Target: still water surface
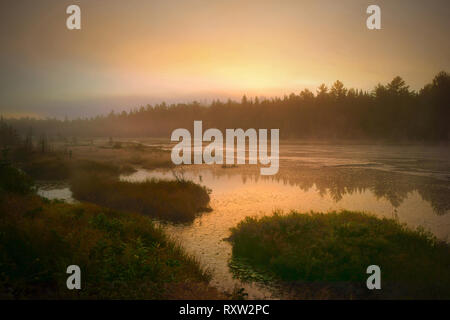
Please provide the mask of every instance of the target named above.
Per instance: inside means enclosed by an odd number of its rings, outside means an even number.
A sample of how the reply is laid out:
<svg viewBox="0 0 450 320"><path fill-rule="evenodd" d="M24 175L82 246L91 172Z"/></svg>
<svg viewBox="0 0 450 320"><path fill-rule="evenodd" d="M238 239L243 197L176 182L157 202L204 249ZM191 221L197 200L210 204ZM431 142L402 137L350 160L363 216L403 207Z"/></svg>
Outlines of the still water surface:
<svg viewBox="0 0 450 320"><path fill-rule="evenodd" d="M188 253L193 254L204 266L212 271L213 277L211 284L222 290L232 291L235 286L244 287L250 298L281 298L284 294L260 284L243 283L232 277L228 265L231 255L231 244L225 240L230 234L230 230L246 217L269 215L276 210L286 212L293 210L304 212L313 211L351 210L364 211L382 217L395 218L413 228L420 226L430 231L437 237L446 241L450 241L450 178L449 149L445 147L336 146L287 144L280 147L280 172L275 176L259 176L259 169L254 166L245 165L234 168L224 168L219 165L211 166L203 165L186 167L176 170L186 178L212 189L211 202L212 212L202 214L190 225L163 224L168 233L180 243ZM120 178L127 181L139 182L154 178L161 179L175 179L171 170L151 170L139 169L134 173ZM62 197L70 201L70 188L41 189L40 193L49 198Z"/></svg>

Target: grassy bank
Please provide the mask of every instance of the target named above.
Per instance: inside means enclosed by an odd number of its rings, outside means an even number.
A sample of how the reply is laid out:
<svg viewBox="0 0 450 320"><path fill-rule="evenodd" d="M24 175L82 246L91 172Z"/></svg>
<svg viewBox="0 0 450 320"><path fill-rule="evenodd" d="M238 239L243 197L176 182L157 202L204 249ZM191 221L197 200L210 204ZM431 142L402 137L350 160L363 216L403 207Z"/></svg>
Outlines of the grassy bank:
<svg viewBox="0 0 450 320"><path fill-rule="evenodd" d="M294 212L288 215L275 215L259 219L248 218L232 229L233 259L265 274L269 274L292 288L297 286L300 291L315 285L316 294L308 296L314 298L365 298L375 294L379 297L388 298L450 298L450 248L446 243L438 241L430 235L420 230L412 231L394 220L377 218L363 213L343 211L324 214L318 213L301 214ZM369 293L365 286L368 275L365 268L375 264L381 267L382 290ZM317 295L323 289L328 292Z"/></svg>
<svg viewBox="0 0 450 320"><path fill-rule="evenodd" d="M75 198L79 200L91 202L114 209L132 212L137 212L152 217L174 222L191 222L202 212L210 210L208 206L210 199L208 192L206 188L192 182L183 180L168 181L151 179L141 183L135 183L124 181L120 181L117 176L89 172L78 174L71 179L71 189Z"/></svg>
<svg viewBox="0 0 450 320"><path fill-rule="evenodd" d="M55 150L49 151L43 153L33 150L26 153L20 152L21 149L12 149L9 155L11 161L23 170L31 177L36 180L66 180L80 171L90 171L94 172L98 167L103 173L107 168L112 174L128 173L133 171L135 167L147 169L164 168L169 168L173 167L169 152L157 148L137 146L133 144L123 144L121 148L106 147L103 145L76 145L55 147Z"/></svg>
<svg viewBox="0 0 450 320"><path fill-rule="evenodd" d="M36 153L15 163L33 179L40 180L68 180L75 199L82 201L90 202L113 209L140 213L163 220L175 222L192 222L201 212L208 211L209 195L206 189L194 183L180 179L173 181L162 181L152 180L142 183L132 183L118 180L120 175L134 173L136 166L147 168L171 167L170 154L164 151L147 148L141 150L134 147L123 147L119 149L112 148L108 149L92 147L80 147L71 155L61 152L54 152L43 154Z"/></svg>
<svg viewBox="0 0 450 320"><path fill-rule="evenodd" d="M81 204L71 205L61 202L45 200L35 195L32 186L27 179L22 181L23 175L12 169L3 167L0 170L1 181L0 186L0 299L92 298L115 299L213 299L222 297L215 290L208 286L209 274L202 269L196 261L185 253L146 217L139 214L123 213L90 204ZM67 290L66 285L66 267L75 264L80 266L82 275L82 290ZM8 182L3 178L13 175L17 178Z"/></svg>

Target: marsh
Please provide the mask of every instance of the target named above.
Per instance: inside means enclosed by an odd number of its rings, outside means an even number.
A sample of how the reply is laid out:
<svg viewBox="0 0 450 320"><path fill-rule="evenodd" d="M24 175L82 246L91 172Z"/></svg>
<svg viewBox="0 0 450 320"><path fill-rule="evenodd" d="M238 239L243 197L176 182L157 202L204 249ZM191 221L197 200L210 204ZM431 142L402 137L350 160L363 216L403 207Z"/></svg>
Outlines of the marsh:
<svg viewBox="0 0 450 320"><path fill-rule="evenodd" d="M450 233L450 148L446 146L403 145L343 144L308 143L300 141L280 141L280 170L276 176L260 176L258 166L240 165L233 167L223 167L219 165L190 165L177 168L185 179L195 182L212 190L210 205L213 211L204 213L188 224L161 223L169 234L181 243L187 252L194 255L203 266L212 270L212 284L221 290L232 291L235 286L244 287L250 298L285 298L290 296L278 288L256 282L244 282L235 278L230 270L231 244L226 240L230 235L230 230L246 217L271 215L276 210L286 212L293 210L301 212L315 211L324 212L335 210L351 210L371 213L377 216L395 219L411 228L422 227L434 234L437 238L448 242ZM165 180L174 180L173 169L161 168L146 169L136 165L136 172L119 176L122 181L139 182L154 178ZM170 141L140 139L143 144L170 151ZM55 187L53 196L57 198L59 189ZM46 196L52 196L47 187Z"/></svg>

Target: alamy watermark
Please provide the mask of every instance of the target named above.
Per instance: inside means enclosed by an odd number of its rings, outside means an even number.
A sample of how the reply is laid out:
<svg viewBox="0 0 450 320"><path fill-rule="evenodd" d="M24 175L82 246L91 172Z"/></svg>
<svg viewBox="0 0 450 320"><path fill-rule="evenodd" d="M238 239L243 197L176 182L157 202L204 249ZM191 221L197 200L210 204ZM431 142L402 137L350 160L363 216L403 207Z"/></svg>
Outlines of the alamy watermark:
<svg viewBox="0 0 450 320"><path fill-rule="evenodd" d="M366 282L366 285L369 290L373 290L375 289L380 290L381 288L381 270L379 266L377 265L370 265L369 267L368 265L366 272L367 274L371 274L368 278Z"/></svg>
<svg viewBox="0 0 450 320"><path fill-rule="evenodd" d="M66 25L67 29L72 30L81 30L81 8L77 5L69 5L66 10L66 14L70 15L66 20ZM369 30L381 30L381 8L377 5L369 5L366 10L366 13L371 15L366 19L366 25Z"/></svg>
<svg viewBox="0 0 450 320"><path fill-rule="evenodd" d="M67 267L66 272L66 273L71 275L66 279L66 285L69 290L73 290L75 289L80 290L81 288L81 270L79 266L77 265L71 265Z"/></svg>
<svg viewBox="0 0 450 320"><path fill-rule="evenodd" d="M225 136L225 146L224 148L223 134L219 129L213 128L207 129L203 134L202 121L194 121L194 132L193 139L191 139L191 133L186 129L181 128L174 130L171 136L171 140L180 142L172 148L171 157L172 161L175 165L186 164L225 164L229 165L240 164L245 164L247 159L249 164L260 164L267 167L261 167L260 170L261 175L273 175L277 173L279 168L279 129L271 129L269 138L267 129L248 129L245 131L242 129L226 129ZM248 141L248 157L246 157L246 141ZM203 141L212 142L203 148ZM270 156L268 153L268 144L270 141Z"/></svg>

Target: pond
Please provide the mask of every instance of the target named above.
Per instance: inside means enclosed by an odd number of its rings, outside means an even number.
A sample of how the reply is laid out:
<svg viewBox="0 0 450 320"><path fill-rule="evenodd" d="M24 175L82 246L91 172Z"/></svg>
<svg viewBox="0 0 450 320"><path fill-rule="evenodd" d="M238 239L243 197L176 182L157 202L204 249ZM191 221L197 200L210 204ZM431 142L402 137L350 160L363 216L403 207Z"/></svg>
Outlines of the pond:
<svg viewBox="0 0 450 320"><path fill-rule="evenodd" d="M282 144L280 150L280 172L274 176L260 176L258 166L241 165L234 167L199 165L176 168L176 174L212 189L211 206L213 211L200 216L190 225L163 224L168 233L180 243L188 253L193 254L203 266L211 270L213 275L211 284L222 290L232 291L235 286L244 287L250 298L258 299L287 297L275 288L256 283L244 283L234 278L228 266L231 255L231 244L224 239L230 236L230 229L248 216L271 215L275 210L287 213L292 210L303 212L314 211L324 212L343 209L368 212L378 216L397 219L413 228L420 226L430 231L441 240L449 241L450 231L450 182L449 147L389 146L340 146L301 144ZM127 181L138 182L153 178L164 179L175 179L172 170L150 170L139 169L134 173L120 178Z"/></svg>

